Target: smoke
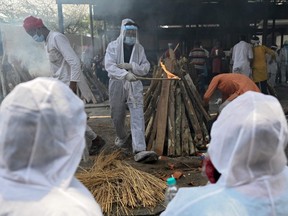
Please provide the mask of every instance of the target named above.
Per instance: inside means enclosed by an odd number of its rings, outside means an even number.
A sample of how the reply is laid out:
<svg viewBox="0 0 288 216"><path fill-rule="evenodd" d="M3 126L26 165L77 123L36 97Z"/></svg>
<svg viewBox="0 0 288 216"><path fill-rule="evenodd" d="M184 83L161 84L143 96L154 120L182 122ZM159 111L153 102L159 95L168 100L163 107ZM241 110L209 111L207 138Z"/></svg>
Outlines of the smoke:
<svg viewBox="0 0 288 216"><path fill-rule="evenodd" d="M22 26L18 26L5 24L1 24L0 28L2 36L2 40L4 53L8 58L8 62L13 65L14 64L21 64L22 68L24 68L28 70L30 74L34 77L43 76L50 76L50 69L48 57L45 51L44 43L37 43L27 34Z"/></svg>

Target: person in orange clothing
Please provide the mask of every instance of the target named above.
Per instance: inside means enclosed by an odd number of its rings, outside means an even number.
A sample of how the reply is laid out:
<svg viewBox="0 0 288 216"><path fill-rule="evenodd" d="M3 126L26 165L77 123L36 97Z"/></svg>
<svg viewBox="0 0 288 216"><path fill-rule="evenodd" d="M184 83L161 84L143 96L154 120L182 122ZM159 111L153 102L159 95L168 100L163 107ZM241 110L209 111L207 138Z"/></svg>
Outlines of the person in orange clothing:
<svg viewBox="0 0 288 216"><path fill-rule="evenodd" d="M268 74L266 58L266 54L271 55L271 62L276 59L276 55L274 51L271 49L265 46L260 44L260 41L258 37L254 36L253 38L252 36L251 42L253 45L253 55L254 57L252 63L252 74L253 80L260 89L262 93L267 94L269 94L267 82L268 78Z"/></svg>
<svg viewBox="0 0 288 216"><path fill-rule="evenodd" d="M223 73L225 74L220 74L214 77L210 83L204 95L203 100L204 106L208 111L209 107L209 101L211 97L217 88L221 93L222 95L222 102L224 102L220 105L219 110L220 111L230 102L240 95L248 91L251 91L260 92L260 91L256 84L248 77L246 75L234 73Z"/></svg>

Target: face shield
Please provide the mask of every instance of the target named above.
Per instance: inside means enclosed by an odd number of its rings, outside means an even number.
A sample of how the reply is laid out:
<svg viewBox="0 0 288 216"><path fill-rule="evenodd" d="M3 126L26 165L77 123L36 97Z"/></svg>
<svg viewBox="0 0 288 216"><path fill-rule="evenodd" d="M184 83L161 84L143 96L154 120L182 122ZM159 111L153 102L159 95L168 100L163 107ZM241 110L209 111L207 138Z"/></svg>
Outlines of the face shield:
<svg viewBox="0 0 288 216"><path fill-rule="evenodd" d="M121 23L120 41L122 43L129 45L133 45L137 43L139 43L138 36L138 26L133 20L126 18L128 19L123 19Z"/></svg>
<svg viewBox="0 0 288 216"><path fill-rule="evenodd" d="M124 35L123 43L131 46L135 44L136 43L137 27L138 26L130 25L125 25L124 28L123 37Z"/></svg>

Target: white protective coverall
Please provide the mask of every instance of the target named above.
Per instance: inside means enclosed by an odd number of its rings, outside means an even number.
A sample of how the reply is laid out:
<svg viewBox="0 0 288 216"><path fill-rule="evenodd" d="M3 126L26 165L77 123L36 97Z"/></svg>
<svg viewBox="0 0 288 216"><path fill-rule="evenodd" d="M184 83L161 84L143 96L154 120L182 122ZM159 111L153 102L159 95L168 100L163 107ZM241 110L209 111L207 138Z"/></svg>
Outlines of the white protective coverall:
<svg viewBox="0 0 288 216"><path fill-rule="evenodd" d="M220 114L217 120L213 125L211 133L211 142L208 149L209 156L216 169L222 174L217 182L203 187L191 188L181 188L173 199L169 204L166 210L161 216L171 216L176 215L187 216L195 215L200 216L204 215L239 216L285 216L288 212L288 170L286 166L286 158L284 150L288 140L288 136L287 123L281 105L275 97L249 91L238 97L226 106Z"/></svg>
<svg viewBox="0 0 288 216"><path fill-rule="evenodd" d="M122 20L120 36L114 41L108 44L105 57L105 69L107 70L109 78L109 98L111 113L111 115L116 132L117 137L114 144L120 143L124 143L128 135L125 125L126 109L126 102L129 108L131 121L130 122L131 127L132 143L133 152L136 153L146 150L145 133L145 128L143 108L143 86L141 81L128 82L124 77L128 74L127 70L118 68L116 64L124 63L124 59L123 42L126 30L123 26L129 22L135 23L130 19ZM143 46L138 42L138 30L136 33L136 43L134 44L129 63L132 64L132 73L138 76L145 76L149 72L150 64L147 59L145 53Z"/></svg>
<svg viewBox="0 0 288 216"><path fill-rule="evenodd" d="M233 73L240 73L250 77L252 76L252 72L249 59L252 59L253 57L252 45L244 41L241 41L238 43L233 47L232 54L233 70L232 68Z"/></svg>
<svg viewBox="0 0 288 216"><path fill-rule="evenodd" d="M100 207L95 201L91 194L74 176L77 167L80 161L85 144L85 138L86 116L83 103L66 85L59 81L48 78L36 78L35 80L20 84L2 101L0 112L0 216L55 216L59 215L96 216L102 215Z"/></svg>

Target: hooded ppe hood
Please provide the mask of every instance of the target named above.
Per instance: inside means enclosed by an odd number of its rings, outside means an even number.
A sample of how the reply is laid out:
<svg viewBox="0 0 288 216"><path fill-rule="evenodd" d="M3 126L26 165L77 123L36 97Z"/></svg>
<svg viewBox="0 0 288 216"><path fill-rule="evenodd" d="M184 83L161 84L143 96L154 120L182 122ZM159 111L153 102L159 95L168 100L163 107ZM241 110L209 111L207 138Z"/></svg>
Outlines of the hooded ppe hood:
<svg viewBox="0 0 288 216"><path fill-rule="evenodd" d="M126 18L128 19L122 19L120 34L116 41L117 45L117 52L122 54L117 56L117 63L124 63L124 58L123 43L126 32L126 30L125 25L129 23L135 23L136 26L136 23L131 19ZM138 48L139 44L138 35L138 31L136 28L136 42L135 42L133 50L131 56L131 60L133 59L134 53L137 51L134 49L140 49Z"/></svg>
<svg viewBox="0 0 288 216"><path fill-rule="evenodd" d="M4 99L1 105L0 112L0 179L8 185L0 187L0 194L4 196L13 181L13 187L18 184L32 185L40 188L44 187L48 190L53 187L67 188L71 182L81 158L85 143L84 135L86 124L86 116L83 103L66 85L59 81L46 78L36 78L35 80L20 84Z"/></svg>
<svg viewBox="0 0 288 216"><path fill-rule="evenodd" d="M234 100L223 109L217 120L213 125L211 133L211 140L208 151L212 162L217 170L222 174L217 183L219 185L231 187L250 183L260 178L276 175L282 172L286 166L287 160L284 152L288 139L288 132L286 119L281 106L276 98L259 93L249 91Z"/></svg>
<svg viewBox="0 0 288 216"><path fill-rule="evenodd" d="M125 29L128 29L124 27L127 25L131 25L136 27L134 28L133 28L136 32L136 43L139 43L138 36L138 25L132 20L127 18L127 19L122 20L121 27L120 35L119 37L123 36L122 37L122 40L124 40L124 36L125 36L127 30Z"/></svg>

